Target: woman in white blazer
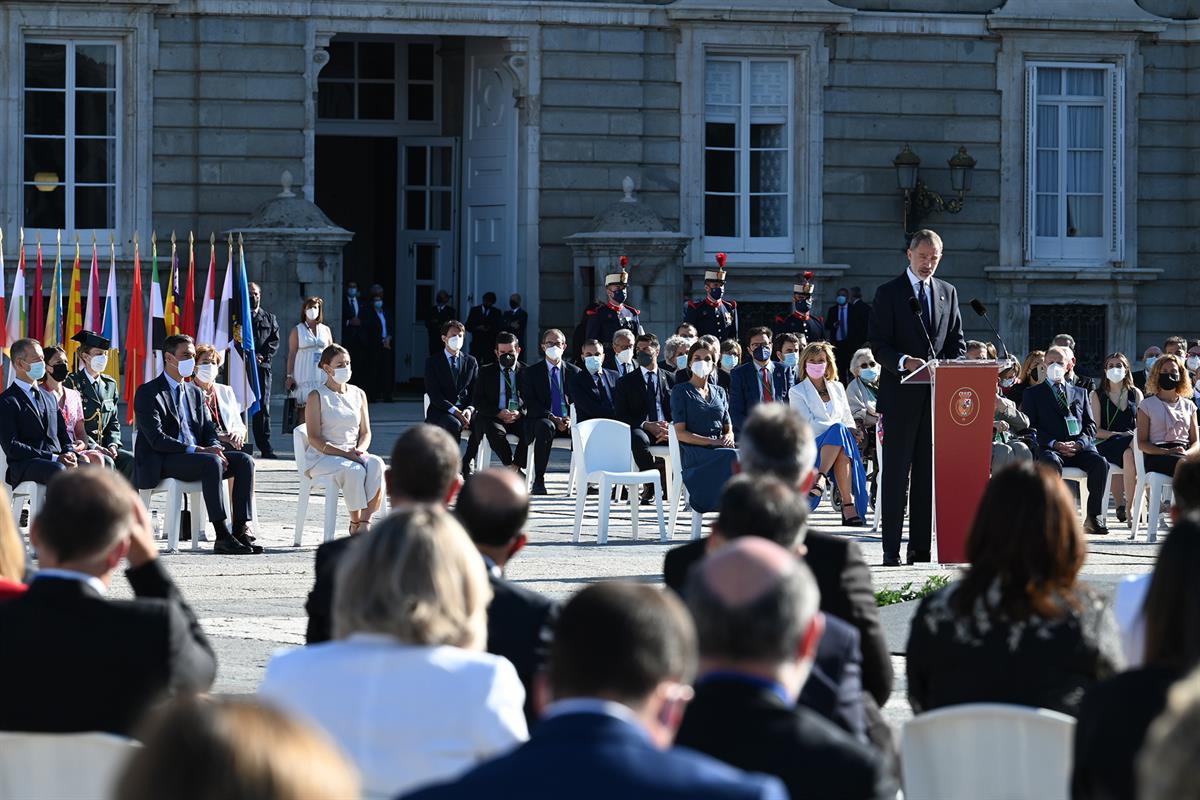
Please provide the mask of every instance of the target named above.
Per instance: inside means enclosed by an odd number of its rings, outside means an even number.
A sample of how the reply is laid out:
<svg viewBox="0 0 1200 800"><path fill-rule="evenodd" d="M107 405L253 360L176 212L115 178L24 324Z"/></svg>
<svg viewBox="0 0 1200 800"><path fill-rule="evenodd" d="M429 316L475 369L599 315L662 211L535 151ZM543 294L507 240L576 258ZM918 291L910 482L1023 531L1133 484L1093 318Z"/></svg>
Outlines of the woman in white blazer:
<svg viewBox="0 0 1200 800"><path fill-rule="evenodd" d="M842 525L857 527L866 525L859 511L867 509L867 483L857 443L859 434L844 387L839 381L832 346L825 342L814 342L806 346L799 358L800 381L789 390L789 402L812 426L819 453L819 476L810 493L810 504L815 510L825 490L826 476L832 474L842 499Z"/></svg>
<svg viewBox="0 0 1200 800"><path fill-rule="evenodd" d="M527 739L523 687L511 662L484 652L487 634L486 612L492 593L484 562L459 523L441 507L413 506L390 514L367 534L353 538L338 569L333 611L334 641L284 652L271 658L258 694L324 729L359 768L366 797L394 798L431 783L450 780L480 762L493 758Z"/></svg>
<svg viewBox="0 0 1200 800"><path fill-rule="evenodd" d="M243 409L232 387L215 382L223 359L223 354L207 343L196 347L196 366L192 381L202 391L218 432L218 438L226 448L240 450L245 442L247 429L243 415Z"/></svg>

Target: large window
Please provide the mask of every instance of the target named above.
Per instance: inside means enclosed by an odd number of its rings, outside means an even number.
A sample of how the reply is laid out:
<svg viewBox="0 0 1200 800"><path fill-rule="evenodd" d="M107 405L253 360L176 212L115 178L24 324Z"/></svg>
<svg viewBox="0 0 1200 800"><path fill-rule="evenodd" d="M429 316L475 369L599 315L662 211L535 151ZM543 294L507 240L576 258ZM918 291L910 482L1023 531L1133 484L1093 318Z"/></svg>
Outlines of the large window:
<svg viewBox="0 0 1200 800"><path fill-rule="evenodd" d="M1123 158L1120 79L1116 69L1108 65L1068 64L1032 64L1027 70L1027 231L1027 254L1030 260L1100 262L1120 259Z"/></svg>
<svg viewBox="0 0 1200 800"><path fill-rule="evenodd" d="M792 250L791 228L792 210L792 60L712 56L706 59L705 77L704 188L704 224L705 250L744 253L786 253Z"/></svg>
<svg viewBox="0 0 1200 800"><path fill-rule="evenodd" d="M24 54L23 177L24 210L22 224L29 229L64 229L69 231L116 230L117 165L120 117L118 46L113 43L89 41L27 41Z"/></svg>
<svg viewBox="0 0 1200 800"><path fill-rule="evenodd" d="M335 40L328 47L330 59L319 75L318 114L322 120L344 120L436 122L440 109L437 95L438 59L434 44L429 42L402 42Z"/></svg>

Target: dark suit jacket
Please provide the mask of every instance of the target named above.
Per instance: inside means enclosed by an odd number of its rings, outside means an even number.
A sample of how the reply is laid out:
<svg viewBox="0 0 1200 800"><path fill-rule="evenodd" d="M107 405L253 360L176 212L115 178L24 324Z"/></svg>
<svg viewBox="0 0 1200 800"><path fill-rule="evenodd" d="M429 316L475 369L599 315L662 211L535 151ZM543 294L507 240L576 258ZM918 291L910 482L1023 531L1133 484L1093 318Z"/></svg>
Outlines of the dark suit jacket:
<svg viewBox="0 0 1200 800"><path fill-rule="evenodd" d="M181 425L185 423L177 415L176 407L166 375L161 375L138 388L134 400L135 417L138 435L135 444L135 482L138 489L151 489L161 481L163 457L167 454L185 453L187 447L181 437ZM180 389L186 393L189 418L186 422L192 431L197 446L219 445L216 429L201 392L194 384L183 382Z"/></svg>
<svg viewBox="0 0 1200 800"><path fill-rule="evenodd" d="M411 800L477 800L488 797L530 800L708 800L786 800L786 791L776 779L742 772L699 753L679 747L665 752L656 749L642 732L624 721L597 713L573 713L554 717L539 724L532 732L531 740L506 754L479 765L455 781L420 790L407 796Z"/></svg>
<svg viewBox="0 0 1200 800"><path fill-rule="evenodd" d="M35 390L41 393L42 405L40 410L35 406L27 393L14 382L0 394L0 444L7 458L8 468L6 479L9 484L15 486L24 480L25 463L35 459L51 460L57 455L69 449L71 441L63 415L58 412L55 398L35 384Z"/></svg>
<svg viewBox="0 0 1200 800"><path fill-rule="evenodd" d="M551 413L550 375L548 363L544 359L525 368L521 373L522 381L520 390L527 406L527 419L531 421L548 419ZM582 370L563 359L560 363L559 368L564 391L563 406L563 416L567 416L566 404L571 401L571 387L577 379L575 376Z"/></svg>
<svg viewBox="0 0 1200 800"><path fill-rule="evenodd" d="M499 412L501 372L501 366L497 363L491 363L480 368L475 383L471 403L475 408L477 417L490 419L496 417ZM514 367L514 387L517 391L518 401L518 409L521 413L525 413L525 404L520 388L521 373L525 370L519 362Z"/></svg>
<svg viewBox="0 0 1200 800"><path fill-rule="evenodd" d="M358 541L358 537L348 537L335 539L321 544L316 551L314 567L315 579L305 603L305 610L308 616L306 632L306 644L316 644L332 640L332 610L334 583L337 566L349 548Z"/></svg>
<svg viewBox="0 0 1200 800"><path fill-rule="evenodd" d="M929 348L920 317L912 313L908 300L914 296L907 269L896 278L879 286L871 310L868 336L875 358L883 366L877 407L882 415L894 411L902 414L910 410L919 410L929 406L928 392L908 391L901 385L900 358L904 355L923 360L928 359ZM934 330L929 332L937 359L957 359L965 356L965 341L956 289L952 285L933 276L931 302L934 318Z"/></svg>
<svg viewBox="0 0 1200 800"><path fill-rule="evenodd" d="M360 295L355 298L357 305L357 314L349 296L343 296L342 325L342 344L348 347L358 348L366 343L364 331L366 313L370 308L369 299ZM354 319L359 320L357 325L351 324ZM440 335L434 338L440 342Z"/></svg>
<svg viewBox="0 0 1200 800"><path fill-rule="evenodd" d="M362 310L362 322L361 329L363 333L363 343L368 349L377 350L383 349L384 333L384 325L379 318L379 313L368 300L368 307ZM394 320L391 314L383 310L384 321L386 325L386 335L395 341L395 329Z"/></svg>
<svg viewBox="0 0 1200 800"><path fill-rule="evenodd" d="M751 361L734 368L730 373L730 385L729 396L730 414L734 431L739 432L750 412L760 401L759 387L760 383L760 368L755 362ZM788 402L788 392L790 388L785 371L780 363L772 363L771 380L775 402Z"/></svg>
<svg viewBox="0 0 1200 800"><path fill-rule="evenodd" d="M637 429L647 421L647 398L646 381L640 368L618 379L614 403L617 419L629 425L631 429ZM674 385L671 375L659 369L656 374L659 378L658 385L658 393L664 419L669 422L671 418L671 391Z"/></svg>
<svg viewBox="0 0 1200 800"><path fill-rule="evenodd" d="M501 329L502 315L501 311L494 306L486 308L481 304L471 308L465 323L466 330L471 334L470 353L482 363L491 359L494 353L496 336Z"/></svg>
<svg viewBox="0 0 1200 800"><path fill-rule="evenodd" d="M897 790L885 761L870 748L858 742L816 714L802 707L791 707L769 688L730 678L699 679L694 699L688 706L675 743L708 754L738 768L775 775L785 782L793 799L894 800Z"/></svg>
<svg viewBox="0 0 1200 800"><path fill-rule="evenodd" d="M427 331L429 355L433 355L442 350L444 345L441 339L441 328L444 323L456 318L457 314L453 306L447 305L440 308L435 305L430 311L425 323Z"/></svg>
<svg viewBox="0 0 1200 800"><path fill-rule="evenodd" d="M1133 371L1132 377L1135 387L1144 393L1148 374L1146 370Z"/></svg>
<svg viewBox="0 0 1200 800"><path fill-rule="evenodd" d="M1092 414L1087 390L1064 383L1069 407L1081 424L1081 433L1073 437L1068 433L1064 414L1048 380L1040 384L1027 388L1023 395L1021 410L1029 419L1029 426L1034 432L1039 448L1050 449L1054 443L1061 441L1077 441L1087 449L1095 449L1096 424Z"/></svg>
<svg viewBox="0 0 1200 800"><path fill-rule="evenodd" d="M488 641L487 648L488 652L508 659L514 666L526 692L525 714L531 727L537 719L534 704L534 680L545 662L560 609L559 605L547 597L489 573L493 596L487 612Z"/></svg>
<svg viewBox="0 0 1200 800"><path fill-rule="evenodd" d="M456 380L444 350L440 350L427 358L425 369L425 391L430 397L429 414L438 414L449 412L451 408L465 409L469 407L473 395L479 367L475 358L460 351L460 365L459 374Z"/></svg>
<svg viewBox="0 0 1200 800"><path fill-rule="evenodd" d="M825 325L828 333L827 340L832 344L845 348L852 355L854 351L862 347L867 340L870 311L866 303L849 303L847 307L847 338L841 343L836 342L835 338L839 324L839 308L836 304L831 306L825 318Z"/></svg>
<svg viewBox="0 0 1200 800"><path fill-rule="evenodd" d="M131 737L147 708L169 694L208 691L216 675L216 659L202 628L158 559L125 573L137 597L131 600L107 600L81 581L55 578L35 578L24 595L0 605L0 638L9 657L0 659L0 682L13 689L0 706L0 729L10 731L65 732L104 731Z"/></svg>
<svg viewBox="0 0 1200 800"><path fill-rule="evenodd" d="M501 316L500 330L513 333L517 338L518 345L523 351L525 348L525 340L528 323L528 312L523 308L515 310L509 309L504 311Z"/></svg>
<svg viewBox="0 0 1200 800"><path fill-rule="evenodd" d="M859 741L867 742L864 696L861 677L862 658L859 631L848 623L830 614L825 614L825 630L819 643L812 670L801 691L798 704L817 712Z"/></svg>
<svg viewBox="0 0 1200 800"><path fill-rule="evenodd" d="M578 423L595 418L616 419L615 402L616 386L618 378L617 371L601 368L600 374L604 392L597 389L594 376L585 370L572 374L571 379L570 396L575 406Z"/></svg>

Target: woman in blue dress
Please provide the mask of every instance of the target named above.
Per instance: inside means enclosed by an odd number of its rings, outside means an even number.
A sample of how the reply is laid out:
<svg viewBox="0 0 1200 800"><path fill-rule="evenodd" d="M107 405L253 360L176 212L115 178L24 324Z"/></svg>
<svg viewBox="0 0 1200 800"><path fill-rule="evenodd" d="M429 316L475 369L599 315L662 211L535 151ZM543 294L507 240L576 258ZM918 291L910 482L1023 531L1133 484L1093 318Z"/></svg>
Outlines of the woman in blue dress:
<svg viewBox="0 0 1200 800"><path fill-rule="evenodd" d="M691 508L702 513L716 509L723 486L733 473L733 466L737 459L727 395L724 389L707 379L717 365L721 353L702 341L697 341L689 350L686 360L691 378L674 386L671 397L672 421L679 442L682 477L689 494Z"/></svg>

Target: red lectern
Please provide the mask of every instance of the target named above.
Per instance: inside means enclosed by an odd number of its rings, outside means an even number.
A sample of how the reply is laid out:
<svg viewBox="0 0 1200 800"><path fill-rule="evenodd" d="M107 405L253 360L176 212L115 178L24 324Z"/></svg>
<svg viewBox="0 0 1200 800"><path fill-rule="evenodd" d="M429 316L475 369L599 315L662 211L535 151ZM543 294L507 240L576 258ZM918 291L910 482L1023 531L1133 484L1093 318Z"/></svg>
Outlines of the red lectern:
<svg viewBox="0 0 1200 800"><path fill-rule="evenodd" d="M937 557L939 563L966 563L966 538L990 476L991 450L998 370L1008 363L992 360L934 360L902 379L902 383L931 384L933 448L933 494Z"/></svg>

